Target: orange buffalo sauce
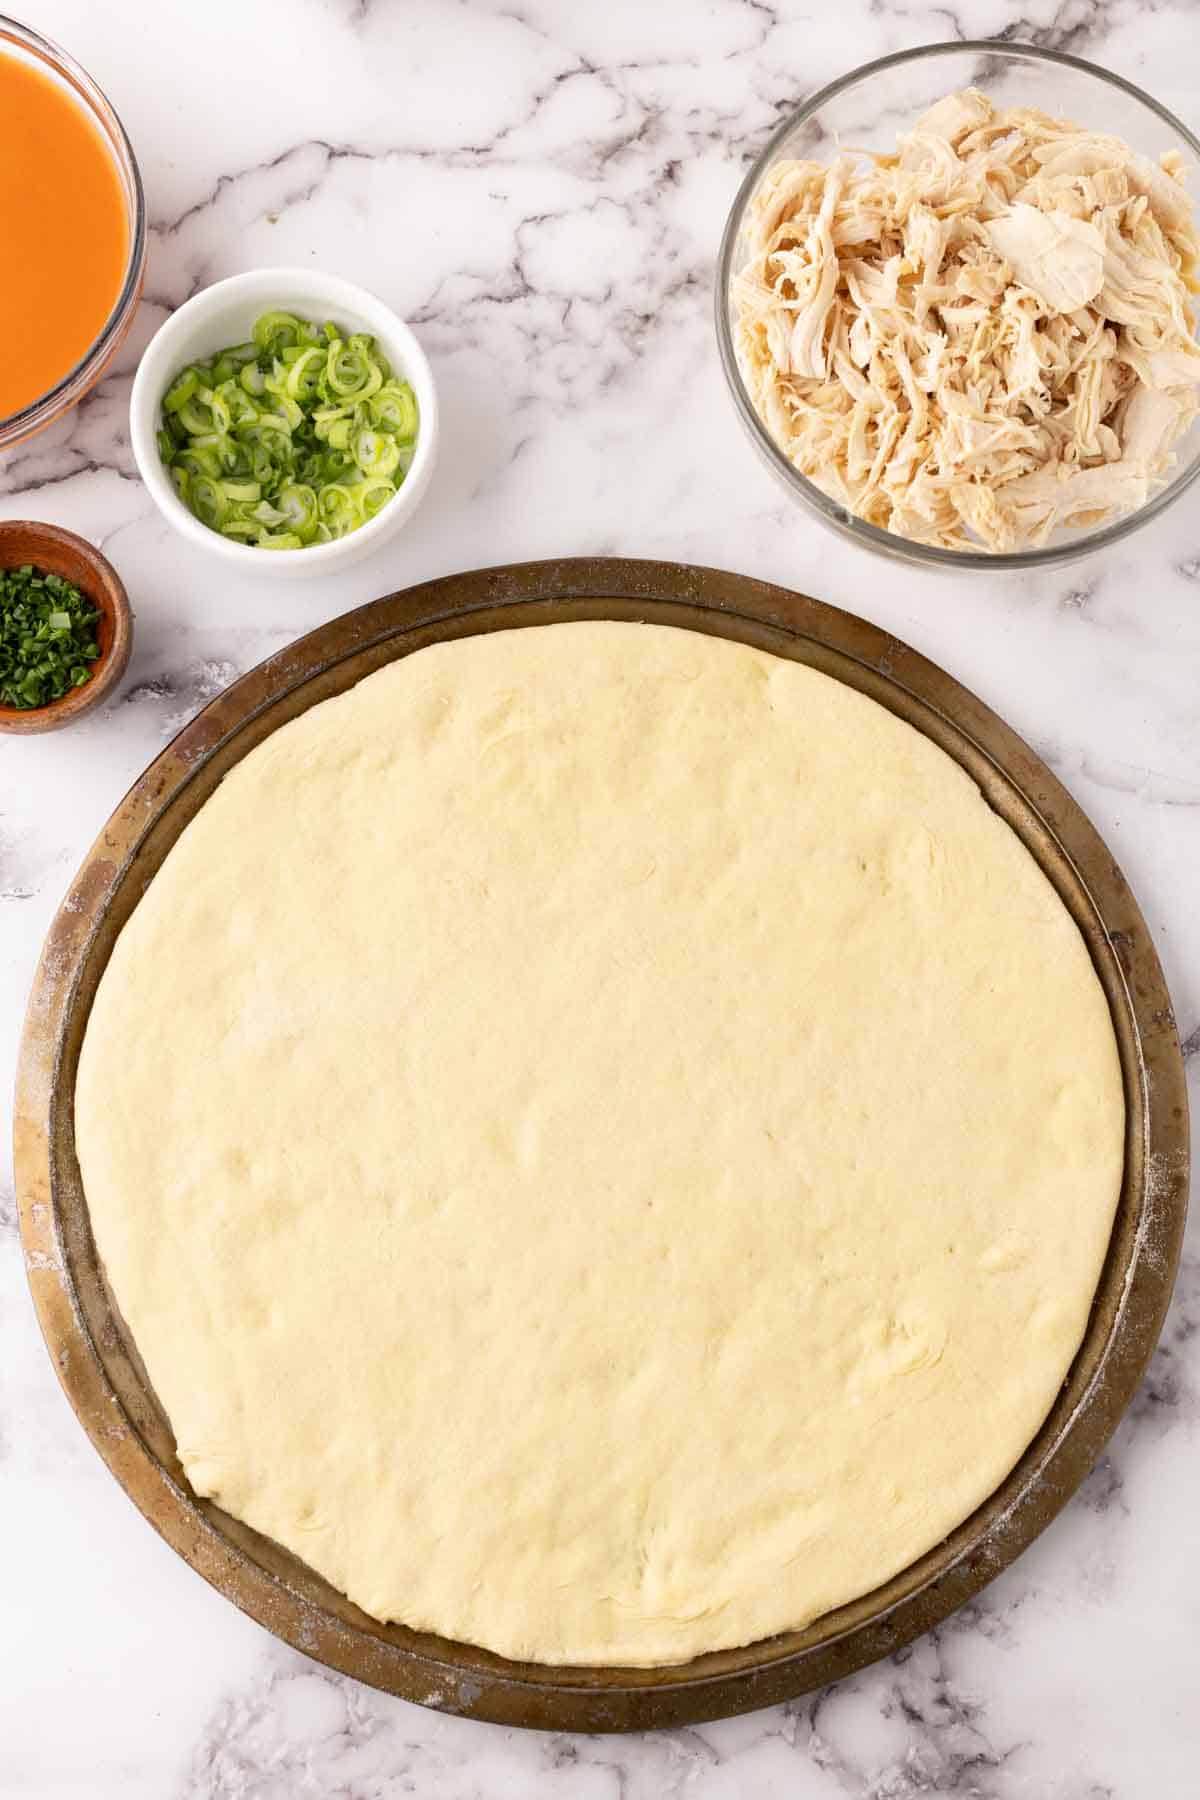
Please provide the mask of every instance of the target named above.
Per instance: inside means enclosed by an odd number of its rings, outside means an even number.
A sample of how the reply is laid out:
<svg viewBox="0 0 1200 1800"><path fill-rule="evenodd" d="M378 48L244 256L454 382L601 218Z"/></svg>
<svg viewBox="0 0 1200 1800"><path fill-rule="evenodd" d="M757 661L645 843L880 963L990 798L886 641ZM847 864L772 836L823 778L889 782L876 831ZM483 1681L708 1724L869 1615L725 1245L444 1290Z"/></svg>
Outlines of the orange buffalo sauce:
<svg viewBox="0 0 1200 1800"><path fill-rule="evenodd" d="M120 174L98 127L58 81L14 55L0 52L0 242L4 252L0 275L0 420L7 418L50 390L84 357L101 332L121 292L129 254L129 227Z"/></svg>

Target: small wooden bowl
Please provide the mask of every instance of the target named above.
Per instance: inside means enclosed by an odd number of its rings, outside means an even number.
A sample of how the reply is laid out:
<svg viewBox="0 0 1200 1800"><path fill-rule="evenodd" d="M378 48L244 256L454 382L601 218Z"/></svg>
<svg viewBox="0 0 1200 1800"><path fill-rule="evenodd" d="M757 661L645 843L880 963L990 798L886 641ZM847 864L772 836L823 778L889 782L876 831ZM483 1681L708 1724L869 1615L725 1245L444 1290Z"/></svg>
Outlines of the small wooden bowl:
<svg viewBox="0 0 1200 1800"><path fill-rule="evenodd" d="M0 522L0 571L31 564L43 572L57 574L77 587L102 613L95 629L100 651L88 682L39 708L23 709L0 705L0 732L33 733L48 731L70 724L103 702L117 686L127 667L132 646L133 614L125 588L110 562L83 538L63 528L34 521Z"/></svg>

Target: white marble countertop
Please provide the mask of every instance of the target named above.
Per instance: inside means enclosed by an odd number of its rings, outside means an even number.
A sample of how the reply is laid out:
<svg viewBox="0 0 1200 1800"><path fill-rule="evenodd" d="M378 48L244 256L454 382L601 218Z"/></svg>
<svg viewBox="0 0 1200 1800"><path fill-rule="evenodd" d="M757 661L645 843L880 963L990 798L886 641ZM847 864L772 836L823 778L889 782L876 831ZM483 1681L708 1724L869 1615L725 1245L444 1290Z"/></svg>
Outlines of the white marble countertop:
<svg viewBox="0 0 1200 1800"><path fill-rule="evenodd" d="M888 626L980 693L1046 756L1106 835L1149 917L1189 1046L1200 1051L1200 493L1108 554L1039 577L934 578L882 563L834 539L788 504L736 429L717 363L709 304L715 244L744 165L779 114L816 86L883 51L952 35L1026 36L1116 68L1200 125L1190 0L971 0L933 7L902 0L682 0L656 7L636 0L254 0L98 7L83 0L39 0L33 22L73 50L121 111L142 162L152 227L145 303L117 367L74 417L0 460L0 516L55 520L101 542L124 576L138 616L133 666L114 704L81 727L0 748L0 1066L11 1082L22 1006L42 936L76 864L130 781L200 703L293 636L385 590L463 567L545 555L611 552L694 559L799 586ZM529 1735L436 1715L330 1675L237 1613L164 1546L104 1470L60 1394L25 1291L7 1152L0 1174L0 1794L32 1800L399 1800L660 1800L897 1800L950 1793L1008 1800L1181 1800L1196 1793L1200 1738L1193 1645L1200 1618L1200 1260L1194 1243L1151 1375L1102 1464L1058 1521L976 1605L889 1662L793 1705L701 1729L624 1739ZM392 547L329 583L282 588L239 581L167 532L132 470L125 421L137 353L168 310L209 281L259 264L312 261L373 287L412 321L432 359L445 407L442 463L422 512Z"/></svg>

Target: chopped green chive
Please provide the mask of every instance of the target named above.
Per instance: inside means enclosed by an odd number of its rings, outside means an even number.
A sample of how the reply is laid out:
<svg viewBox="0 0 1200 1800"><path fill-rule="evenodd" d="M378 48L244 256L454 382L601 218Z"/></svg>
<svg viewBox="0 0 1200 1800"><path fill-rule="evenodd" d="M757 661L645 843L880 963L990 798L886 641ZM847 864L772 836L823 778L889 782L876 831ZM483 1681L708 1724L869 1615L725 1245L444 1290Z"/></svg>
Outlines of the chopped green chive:
<svg viewBox="0 0 1200 1800"><path fill-rule="evenodd" d="M89 681L100 651L95 628L102 615L80 590L59 576L26 565L0 572L0 704L25 710L41 707Z"/></svg>

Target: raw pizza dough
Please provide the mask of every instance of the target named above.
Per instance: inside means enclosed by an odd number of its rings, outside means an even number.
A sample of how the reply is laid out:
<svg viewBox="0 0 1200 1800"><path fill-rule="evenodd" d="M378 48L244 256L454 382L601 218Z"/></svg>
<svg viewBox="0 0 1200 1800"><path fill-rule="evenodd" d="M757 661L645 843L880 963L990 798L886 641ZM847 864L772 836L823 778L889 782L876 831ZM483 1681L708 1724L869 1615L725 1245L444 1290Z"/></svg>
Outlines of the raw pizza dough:
<svg viewBox="0 0 1200 1800"><path fill-rule="evenodd" d="M98 1246L195 1488L287 1546L370 1613L541 1662L658 1664L796 1627L888 1578L938 1542L998 1485L1041 1425L1080 1342L1108 1240L1122 1170L1123 1094L1108 1008L1078 931L1029 854L952 759L873 702L808 668L693 632L599 621L475 636L414 653L279 730L235 768L183 834L121 934L97 994L78 1069L78 1150Z"/></svg>

